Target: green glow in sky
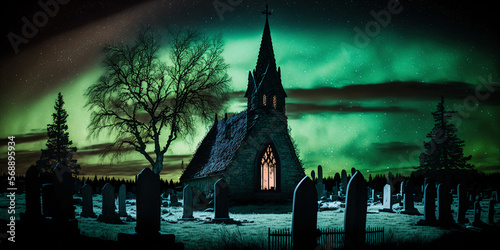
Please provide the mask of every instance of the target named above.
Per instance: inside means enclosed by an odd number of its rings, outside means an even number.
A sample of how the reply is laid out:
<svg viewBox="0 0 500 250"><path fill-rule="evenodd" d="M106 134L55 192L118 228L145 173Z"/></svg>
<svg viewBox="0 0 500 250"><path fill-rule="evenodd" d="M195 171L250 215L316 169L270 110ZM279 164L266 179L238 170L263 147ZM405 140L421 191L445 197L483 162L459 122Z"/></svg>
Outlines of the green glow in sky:
<svg viewBox="0 0 500 250"><path fill-rule="evenodd" d="M277 65L281 67L283 85L286 91L300 89L311 90L323 87L341 88L352 85L379 84L396 81L433 83L456 82L479 84L478 77L498 79L498 60L471 42L424 36L415 37L409 32L399 32L392 30L382 30L364 49L356 48L353 41L354 33L350 27L331 27L321 26L308 29L291 28L283 19L270 22L272 36ZM303 99L299 91L294 95L288 94L287 107L292 136L298 145L300 156L305 165L307 174L318 165L322 165L326 176L354 167L365 173L382 173L389 171L396 173L409 174L411 167L419 165L417 159L422 142L433 125L431 113L439 100L430 99L425 96L412 98L382 97L363 98L363 92L356 93L359 98L348 97L322 98L315 101ZM7 103L10 108L2 110L0 133L2 137L15 135L20 138L45 132L47 124L51 122L54 102L59 91L63 94L68 115L69 137L80 151L75 156L82 168L81 173L91 176L96 174L131 178L148 164L142 156L134 152L122 159L120 163L101 158L92 150L103 144L111 142L105 136L96 140L87 140L90 112L83 107L86 101L83 95L85 89L98 79L100 72L97 54L93 63L62 83L59 88L50 88L42 95L25 98L11 98ZM485 101L468 117L462 119L458 134L466 142L465 154L473 154L472 163L484 171L499 171L500 161L500 147L496 138L500 138L496 120L500 117L500 105L491 105ZM232 91L241 92L246 90L248 71L255 68L264 20L257 19L263 23L255 21L249 29L241 29L227 24L206 28L208 34L223 33L226 43L224 58L230 64L229 75L233 78ZM188 138L178 140L168 152L161 178L178 179L182 160L186 165L210 126L200 124L199 130ZM31 160L45 147L45 140L29 140L18 144L18 153ZM239 112L245 108L246 102L242 97L230 101L225 112ZM446 100L447 108L463 107L464 100L456 98ZM24 169L34 162L20 160L19 167ZM26 97L21 89L9 95ZM337 108L327 108L317 109L317 105ZM0 145L1 153L6 150L6 146ZM392 89L386 88L386 92L391 94ZM120 165L127 165L126 170Z"/></svg>

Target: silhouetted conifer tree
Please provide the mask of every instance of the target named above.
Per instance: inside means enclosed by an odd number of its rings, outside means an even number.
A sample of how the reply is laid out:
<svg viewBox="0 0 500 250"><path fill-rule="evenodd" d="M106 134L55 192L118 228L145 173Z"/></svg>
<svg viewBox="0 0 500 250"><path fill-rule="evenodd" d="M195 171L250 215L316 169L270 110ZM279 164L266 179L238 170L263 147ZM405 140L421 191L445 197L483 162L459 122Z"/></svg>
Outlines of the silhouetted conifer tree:
<svg viewBox="0 0 500 250"><path fill-rule="evenodd" d="M42 150L40 159L37 161L37 165L42 175L49 174L52 172L57 163L61 162L71 171L73 175L78 175L80 167L76 160L72 159L73 153L77 151L77 147L72 147L72 142L69 138L67 120L68 115L66 111L63 107L64 103L62 94L59 92L54 108L56 112L52 114L53 119L53 123L47 125L47 133L48 139L46 144L47 148Z"/></svg>
<svg viewBox="0 0 500 250"><path fill-rule="evenodd" d="M444 100L443 96L437 106L436 111L432 112L435 124L434 127L427 136L430 140L424 142L425 151L420 154L420 166L416 169L421 173L428 174L440 170L444 170L448 173L452 170L471 170L475 167L467 162L473 157L471 155L464 157L463 148L465 142L457 137L457 129L454 124L450 124L451 115L457 111L446 111L444 105Z"/></svg>

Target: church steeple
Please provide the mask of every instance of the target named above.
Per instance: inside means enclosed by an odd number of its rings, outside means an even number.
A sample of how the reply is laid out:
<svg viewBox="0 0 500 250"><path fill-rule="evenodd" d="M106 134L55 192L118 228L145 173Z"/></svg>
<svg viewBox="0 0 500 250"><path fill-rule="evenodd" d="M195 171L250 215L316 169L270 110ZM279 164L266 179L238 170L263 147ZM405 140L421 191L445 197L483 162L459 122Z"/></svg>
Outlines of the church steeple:
<svg viewBox="0 0 500 250"><path fill-rule="evenodd" d="M249 72L248 85L245 95L248 99L248 111L254 111L258 109L269 109L273 108L284 115L285 113L285 97L287 97L281 82L281 73L279 68L277 68L276 63L269 24L269 16L271 13L266 5L266 10L261 13L266 14L266 20L260 46L256 67L254 70Z"/></svg>

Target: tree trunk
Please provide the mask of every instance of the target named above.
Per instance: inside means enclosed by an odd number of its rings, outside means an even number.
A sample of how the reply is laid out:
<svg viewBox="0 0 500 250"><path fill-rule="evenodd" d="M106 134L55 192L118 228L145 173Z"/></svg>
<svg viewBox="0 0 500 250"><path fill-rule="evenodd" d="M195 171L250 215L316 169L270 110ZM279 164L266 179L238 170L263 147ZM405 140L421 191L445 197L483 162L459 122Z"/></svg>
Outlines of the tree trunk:
<svg viewBox="0 0 500 250"><path fill-rule="evenodd" d="M163 163L164 155L160 153L161 154L157 154L156 162L154 163L153 167L153 171L154 173L159 175L163 168Z"/></svg>

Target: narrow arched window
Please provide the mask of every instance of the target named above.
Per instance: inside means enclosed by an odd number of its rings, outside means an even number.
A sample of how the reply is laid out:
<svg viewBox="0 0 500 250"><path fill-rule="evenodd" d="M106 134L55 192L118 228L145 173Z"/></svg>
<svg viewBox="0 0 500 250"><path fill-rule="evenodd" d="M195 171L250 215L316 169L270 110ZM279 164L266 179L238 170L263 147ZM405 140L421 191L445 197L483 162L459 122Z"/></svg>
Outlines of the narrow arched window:
<svg viewBox="0 0 500 250"><path fill-rule="evenodd" d="M275 156L272 148L271 145L268 145L265 150L265 151L261 160L261 190L276 190L277 174L277 164Z"/></svg>
<svg viewBox="0 0 500 250"><path fill-rule="evenodd" d="M267 106L266 105L267 100L265 99L267 99L265 93L263 96L263 106Z"/></svg>
<svg viewBox="0 0 500 250"><path fill-rule="evenodd" d="M274 109L277 109L277 98L275 94L273 97L273 105Z"/></svg>

